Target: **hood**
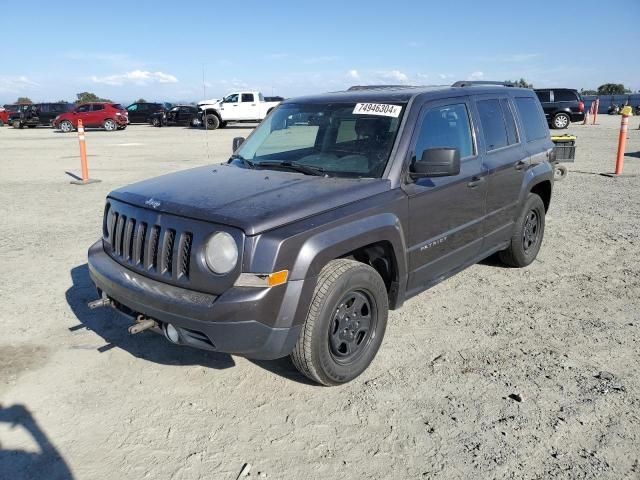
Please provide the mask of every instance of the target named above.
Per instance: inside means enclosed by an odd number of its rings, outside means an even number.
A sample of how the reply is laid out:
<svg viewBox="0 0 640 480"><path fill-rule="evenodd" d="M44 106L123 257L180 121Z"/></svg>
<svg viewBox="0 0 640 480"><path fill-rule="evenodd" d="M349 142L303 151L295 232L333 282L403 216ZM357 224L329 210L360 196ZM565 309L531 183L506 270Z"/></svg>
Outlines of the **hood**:
<svg viewBox="0 0 640 480"><path fill-rule="evenodd" d="M314 176L271 170L253 170L222 164L196 168L154 178L120 188L110 193L108 196L140 207L191 218L238 227L248 235L253 235L390 190L390 181L383 179L352 179Z"/></svg>

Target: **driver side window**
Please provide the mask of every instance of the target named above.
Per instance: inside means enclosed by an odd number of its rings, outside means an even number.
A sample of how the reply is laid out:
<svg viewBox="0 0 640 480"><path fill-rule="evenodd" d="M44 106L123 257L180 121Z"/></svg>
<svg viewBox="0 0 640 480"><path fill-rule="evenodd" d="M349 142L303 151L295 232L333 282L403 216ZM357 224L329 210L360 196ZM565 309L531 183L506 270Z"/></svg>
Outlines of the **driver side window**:
<svg viewBox="0 0 640 480"><path fill-rule="evenodd" d="M78 107L76 111L79 113L84 113L89 111L90 109L90 105L82 105Z"/></svg>
<svg viewBox="0 0 640 480"><path fill-rule="evenodd" d="M224 99L224 103L238 103L238 99L239 95L237 94L233 94L228 96Z"/></svg>
<svg viewBox="0 0 640 480"><path fill-rule="evenodd" d="M466 105L464 103L440 106L431 109L424 115L415 146L415 159L421 159L424 150L432 148L455 148L459 150L461 159L474 155L474 151L469 117Z"/></svg>

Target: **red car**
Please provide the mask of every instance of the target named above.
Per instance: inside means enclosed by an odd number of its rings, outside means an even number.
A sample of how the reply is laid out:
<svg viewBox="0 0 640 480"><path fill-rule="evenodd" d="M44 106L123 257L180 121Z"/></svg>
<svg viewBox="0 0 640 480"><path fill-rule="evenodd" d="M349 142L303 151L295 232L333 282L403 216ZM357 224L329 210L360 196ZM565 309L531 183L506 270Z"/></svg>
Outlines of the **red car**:
<svg viewBox="0 0 640 480"><path fill-rule="evenodd" d="M52 123L54 127L59 129L63 132L67 133L77 129L78 120L82 120L84 127L94 127L103 128L108 131L122 130L126 128L128 121L127 111L119 104L99 102L101 103L87 103L79 105L73 110L62 114L56 117Z"/></svg>
<svg viewBox="0 0 640 480"><path fill-rule="evenodd" d="M0 126L2 126L7 123L8 123L8 119L9 115L10 112L1 107L0 108Z"/></svg>

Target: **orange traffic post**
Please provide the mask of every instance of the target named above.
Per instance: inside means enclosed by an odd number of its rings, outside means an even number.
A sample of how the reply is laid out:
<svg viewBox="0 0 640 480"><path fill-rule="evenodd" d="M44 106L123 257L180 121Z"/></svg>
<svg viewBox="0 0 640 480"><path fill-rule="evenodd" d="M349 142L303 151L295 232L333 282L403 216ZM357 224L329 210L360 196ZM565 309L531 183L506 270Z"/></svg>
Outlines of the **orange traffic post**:
<svg viewBox="0 0 640 480"><path fill-rule="evenodd" d="M593 117L593 125L596 125L597 117L599 106L599 98L596 98L595 103L595 105Z"/></svg>
<svg viewBox="0 0 640 480"><path fill-rule="evenodd" d="M622 174L624 162L625 149L626 143L626 139L628 130L629 118L630 116L627 110L631 110L626 108L623 111L620 130L619 136L618 147L615 169L614 175L618 176Z"/></svg>
<svg viewBox="0 0 640 480"><path fill-rule="evenodd" d="M82 120L78 120L78 125L77 127L79 144L81 165L82 175L81 179L72 181L71 184L82 185L86 185L86 184L99 182L100 180L93 179L89 179L87 157L86 149L85 132Z"/></svg>

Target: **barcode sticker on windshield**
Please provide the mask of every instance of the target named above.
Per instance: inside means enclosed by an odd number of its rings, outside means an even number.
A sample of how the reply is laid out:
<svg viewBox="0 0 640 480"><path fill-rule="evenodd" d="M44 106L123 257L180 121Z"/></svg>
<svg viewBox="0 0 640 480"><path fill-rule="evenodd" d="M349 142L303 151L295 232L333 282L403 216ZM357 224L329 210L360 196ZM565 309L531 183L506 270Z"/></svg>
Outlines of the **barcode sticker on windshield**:
<svg viewBox="0 0 640 480"><path fill-rule="evenodd" d="M402 110L402 106L387 104L365 103L357 103L352 113L355 114L361 114L376 115L392 117L397 118Z"/></svg>

